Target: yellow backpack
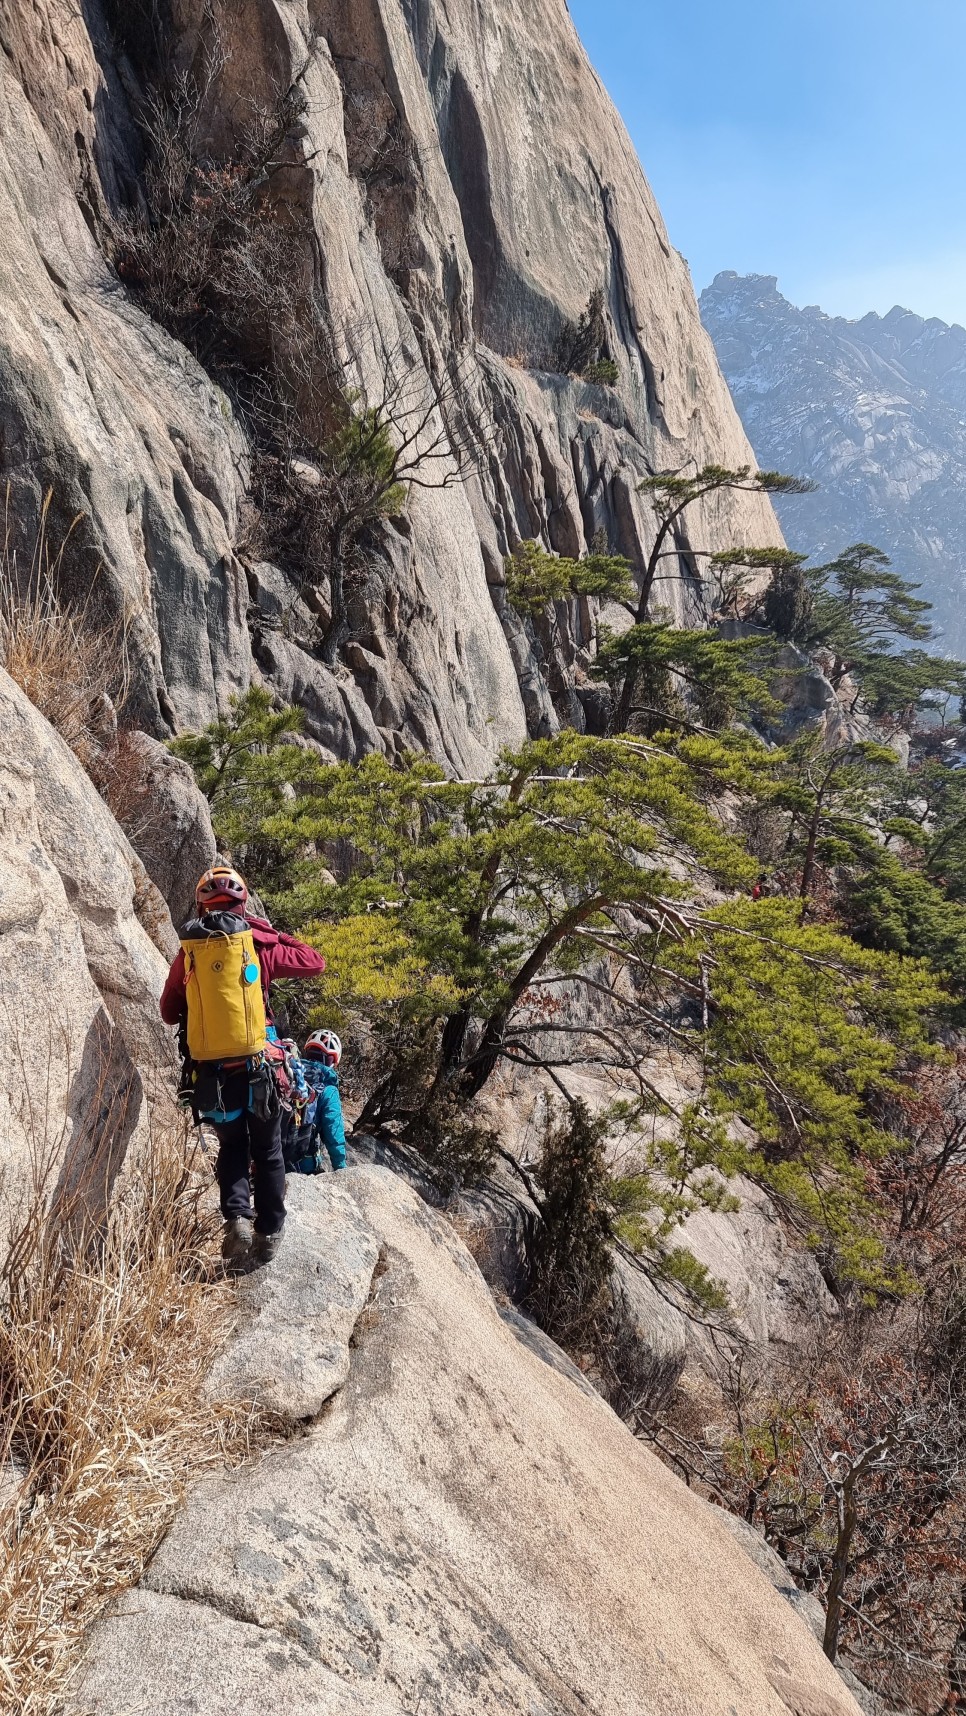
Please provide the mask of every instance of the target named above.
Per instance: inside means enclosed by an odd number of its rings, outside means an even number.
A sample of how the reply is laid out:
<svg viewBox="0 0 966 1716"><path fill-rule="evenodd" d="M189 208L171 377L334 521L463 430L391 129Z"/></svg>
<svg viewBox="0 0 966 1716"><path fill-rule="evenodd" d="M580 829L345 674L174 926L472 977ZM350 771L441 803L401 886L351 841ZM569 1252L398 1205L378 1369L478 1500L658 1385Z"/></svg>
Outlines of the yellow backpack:
<svg viewBox="0 0 966 1716"><path fill-rule="evenodd" d="M262 1053L266 1046L266 1014L261 969L251 931L245 920L228 913L217 913L186 924L181 941L185 962L188 1051L195 1062L210 1062L249 1058Z"/></svg>

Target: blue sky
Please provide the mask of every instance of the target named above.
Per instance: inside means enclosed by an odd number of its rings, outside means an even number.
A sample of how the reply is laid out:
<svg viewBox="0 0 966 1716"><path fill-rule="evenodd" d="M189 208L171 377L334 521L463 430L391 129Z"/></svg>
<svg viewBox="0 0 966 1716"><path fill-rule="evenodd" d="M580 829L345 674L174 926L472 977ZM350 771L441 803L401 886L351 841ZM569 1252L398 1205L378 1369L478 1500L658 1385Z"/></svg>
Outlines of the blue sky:
<svg viewBox="0 0 966 1716"><path fill-rule="evenodd" d="M794 302L853 317L901 303L923 315L966 322L966 0L569 0L571 12L598 70L624 116L676 245L688 259L698 291L721 269L777 274L782 291Z"/></svg>

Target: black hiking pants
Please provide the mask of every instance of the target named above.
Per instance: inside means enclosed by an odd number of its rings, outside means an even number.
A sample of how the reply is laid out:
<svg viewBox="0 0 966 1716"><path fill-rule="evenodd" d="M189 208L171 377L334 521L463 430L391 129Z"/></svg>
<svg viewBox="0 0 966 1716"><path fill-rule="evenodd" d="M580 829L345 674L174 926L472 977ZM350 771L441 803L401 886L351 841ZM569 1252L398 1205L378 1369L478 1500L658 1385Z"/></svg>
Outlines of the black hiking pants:
<svg viewBox="0 0 966 1716"><path fill-rule="evenodd" d="M280 1232L285 1220L285 1169L282 1146L282 1113L280 1109L273 1118L262 1118L246 1108L236 1119L213 1123L220 1145L216 1169L220 1189L222 1213L226 1221L251 1218L254 1200L255 1230L266 1235ZM230 1113L232 1106L234 1080L226 1087L225 1106ZM238 1082L246 1100L248 1096L248 1077Z"/></svg>

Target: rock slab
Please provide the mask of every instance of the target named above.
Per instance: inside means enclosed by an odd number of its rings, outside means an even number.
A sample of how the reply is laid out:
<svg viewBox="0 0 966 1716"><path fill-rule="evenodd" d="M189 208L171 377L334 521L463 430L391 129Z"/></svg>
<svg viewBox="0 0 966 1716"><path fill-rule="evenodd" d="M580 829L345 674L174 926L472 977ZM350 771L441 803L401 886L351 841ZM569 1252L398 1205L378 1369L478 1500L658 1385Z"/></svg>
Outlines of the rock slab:
<svg viewBox="0 0 966 1716"><path fill-rule="evenodd" d="M146 1080L168 1050L156 1007L168 965L151 934L168 916L142 865L73 754L6 673L0 670L0 721L5 739L0 764L0 962L4 974L0 1016L0 1054L7 1075L0 1083L0 1236L6 1231L23 1196L37 1180L51 1188L85 1182L92 1192L111 1183L144 1116Z"/></svg>
<svg viewBox="0 0 966 1716"><path fill-rule="evenodd" d="M210 1383L214 1397L243 1397L291 1427L317 1417L331 1397L345 1385L350 1369L350 1339L365 1307L380 1254L379 1245L348 1192L327 1186L325 1197L318 1196L310 1179L294 1178L289 1182L283 1266L259 1269L242 1279L239 1290L240 1316L234 1340L215 1364Z"/></svg>
<svg viewBox="0 0 966 1716"><path fill-rule="evenodd" d="M199 1483L138 1590L95 1633L73 1716L267 1716L278 1709L332 1716L364 1710L381 1716L744 1716L858 1716L858 1709L805 1627L719 1521L628 1434L610 1410L523 1346L502 1323L478 1269L448 1225L387 1170L368 1166L300 1187L291 1244L278 1257L278 1291L298 1301L308 1251L338 1252L343 1221L353 1250L369 1235L368 1256L385 1248L385 1266L358 1326L347 1383L303 1435L270 1448L248 1469ZM282 1366L291 1339L307 1339L280 1324L276 1343ZM320 1318L320 1351L332 1341L328 1314Z"/></svg>

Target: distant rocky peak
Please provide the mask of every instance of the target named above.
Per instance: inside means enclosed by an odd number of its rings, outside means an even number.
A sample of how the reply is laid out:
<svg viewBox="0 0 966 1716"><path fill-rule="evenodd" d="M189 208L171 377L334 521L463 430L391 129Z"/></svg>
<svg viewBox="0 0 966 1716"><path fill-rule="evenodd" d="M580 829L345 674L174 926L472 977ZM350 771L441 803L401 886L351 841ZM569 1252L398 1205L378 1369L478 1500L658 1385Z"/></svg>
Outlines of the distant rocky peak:
<svg viewBox="0 0 966 1716"><path fill-rule="evenodd" d="M760 464L810 477L821 486L816 496L783 502L778 508L790 545L827 559L857 540L871 541L887 551L899 571L921 583L950 652L966 653L966 378L966 328L895 305L885 316L873 311L856 320L830 315L815 305L801 310L782 295L774 276L721 272L701 296L701 311Z"/></svg>
<svg viewBox="0 0 966 1716"><path fill-rule="evenodd" d="M741 276L732 271L719 272L709 287L705 289L702 300L714 304L722 315L740 315L750 307L757 305L784 305L786 301L779 292L777 276L753 275Z"/></svg>
<svg viewBox="0 0 966 1716"><path fill-rule="evenodd" d="M742 276L733 271L720 271L707 291L712 294L716 293L733 294L751 297L781 297L778 287L778 277L771 275L751 274Z"/></svg>

